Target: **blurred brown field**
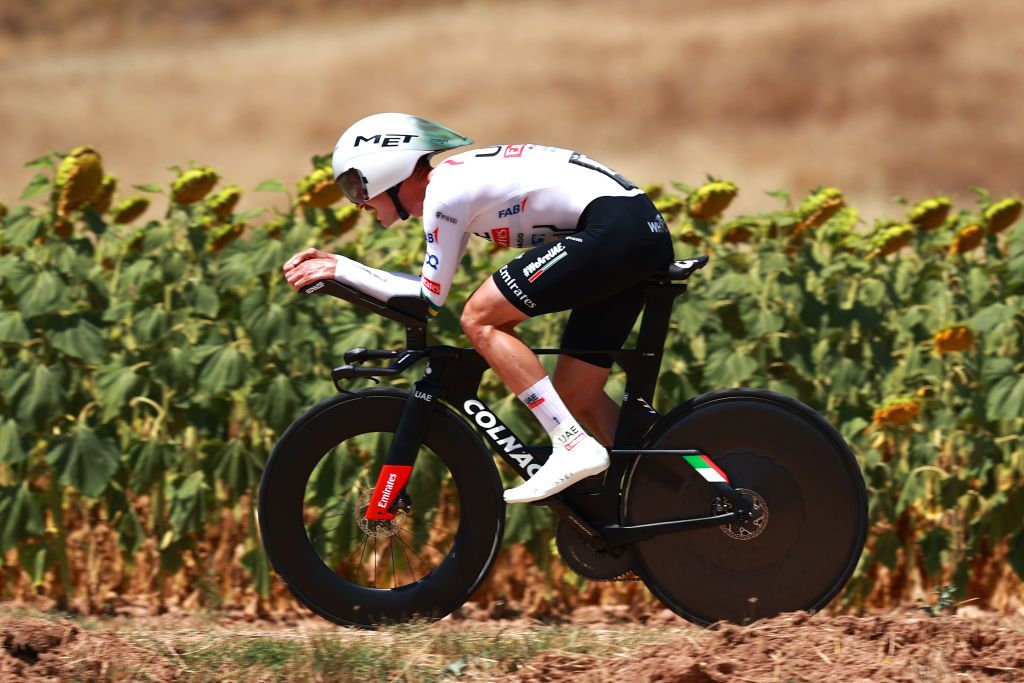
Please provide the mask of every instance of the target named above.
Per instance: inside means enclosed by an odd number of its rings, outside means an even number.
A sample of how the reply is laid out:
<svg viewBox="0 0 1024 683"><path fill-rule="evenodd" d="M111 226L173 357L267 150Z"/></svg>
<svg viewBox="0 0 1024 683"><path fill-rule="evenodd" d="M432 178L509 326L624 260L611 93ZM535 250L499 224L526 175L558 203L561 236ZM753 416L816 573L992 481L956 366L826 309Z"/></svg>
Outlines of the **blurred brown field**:
<svg viewBox="0 0 1024 683"><path fill-rule="evenodd" d="M1016 0L882 0L670 1L666 0L526 2L380 0L358 6L320 0L166 0L3 0L0 13L0 201L12 205L33 173L22 164L48 151L93 144L126 190L128 184L170 181L172 164L209 163L228 180L249 187L272 176L292 183L308 170L311 154L328 152L345 125L370 112L396 110L432 117L484 144L529 141L581 149L642 184L672 180L698 184L707 172L734 180L744 189L734 208L746 212L776 205L762 193L784 187L798 194L820 184L843 188L851 202L875 215L903 212L889 198L898 194L914 200L940 191L969 202L968 186L984 186L997 195L1021 191L1024 162L1024 4ZM266 198L246 198L241 206L266 205Z"/></svg>

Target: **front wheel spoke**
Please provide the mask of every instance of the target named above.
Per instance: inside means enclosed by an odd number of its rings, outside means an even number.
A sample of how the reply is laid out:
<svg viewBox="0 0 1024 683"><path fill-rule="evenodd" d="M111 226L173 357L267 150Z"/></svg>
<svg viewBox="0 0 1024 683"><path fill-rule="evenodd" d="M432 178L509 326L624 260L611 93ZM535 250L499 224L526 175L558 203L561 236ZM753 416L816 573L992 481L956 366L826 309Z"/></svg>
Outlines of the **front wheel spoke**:
<svg viewBox="0 0 1024 683"><path fill-rule="evenodd" d="M327 515L323 515L316 521L322 524L326 520L331 519L339 517L345 517L353 513L351 512L353 511L348 510L340 512Z"/></svg>
<svg viewBox="0 0 1024 683"><path fill-rule="evenodd" d="M409 555L409 550L411 550L406 542L402 539L400 535L396 535L394 538L398 540L402 545L402 549L405 556L410 575L413 577L413 582L415 583L419 580L414 571L412 561Z"/></svg>
<svg viewBox="0 0 1024 683"><path fill-rule="evenodd" d="M413 541L417 541L421 544L431 548L437 552L443 557L447 554L447 552L430 543L421 536L417 536L410 530L399 527L399 532L403 531L409 534ZM410 548L413 549L413 544L410 544Z"/></svg>
<svg viewBox="0 0 1024 683"><path fill-rule="evenodd" d="M391 559L392 573L393 584L393 588L397 588L397 577L395 564L394 547L394 543L392 540L389 544L389 547Z"/></svg>
<svg viewBox="0 0 1024 683"><path fill-rule="evenodd" d="M363 570L365 555L365 551L368 545L369 536L363 542L361 546L362 550L360 557L359 564L357 565L355 578L358 582L359 574L364 571Z"/></svg>

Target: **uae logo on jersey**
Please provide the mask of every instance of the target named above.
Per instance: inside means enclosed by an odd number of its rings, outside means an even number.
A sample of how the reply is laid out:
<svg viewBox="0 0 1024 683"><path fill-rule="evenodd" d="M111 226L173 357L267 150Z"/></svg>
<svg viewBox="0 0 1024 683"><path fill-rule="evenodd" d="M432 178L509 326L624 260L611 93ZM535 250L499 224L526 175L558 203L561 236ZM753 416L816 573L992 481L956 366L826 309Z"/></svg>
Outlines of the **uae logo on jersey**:
<svg viewBox="0 0 1024 683"><path fill-rule="evenodd" d="M544 254L528 264L523 269L523 274L528 277L528 281L533 282L556 263L568 255L565 249L564 243L560 242L554 245L549 249Z"/></svg>
<svg viewBox="0 0 1024 683"><path fill-rule="evenodd" d="M491 238L494 243L504 246L510 246L510 229L506 226L501 228L494 228L490 230Z"/></svg>

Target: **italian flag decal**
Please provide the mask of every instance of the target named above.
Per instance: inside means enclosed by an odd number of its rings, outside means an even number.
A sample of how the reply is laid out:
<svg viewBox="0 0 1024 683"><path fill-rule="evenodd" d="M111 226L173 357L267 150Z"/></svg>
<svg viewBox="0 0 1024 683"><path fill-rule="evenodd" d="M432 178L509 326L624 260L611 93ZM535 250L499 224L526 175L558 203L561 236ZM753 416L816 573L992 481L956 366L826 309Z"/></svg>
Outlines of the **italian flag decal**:
<svg viewBox="0 0 1024 683"><path fill-rule="evenodd" d="M704 455L685 455L684 457L688 464L692 466L706 481L714 483L716 482L729 483L728 478L723 471L712 462L708 456Z"/></svg>

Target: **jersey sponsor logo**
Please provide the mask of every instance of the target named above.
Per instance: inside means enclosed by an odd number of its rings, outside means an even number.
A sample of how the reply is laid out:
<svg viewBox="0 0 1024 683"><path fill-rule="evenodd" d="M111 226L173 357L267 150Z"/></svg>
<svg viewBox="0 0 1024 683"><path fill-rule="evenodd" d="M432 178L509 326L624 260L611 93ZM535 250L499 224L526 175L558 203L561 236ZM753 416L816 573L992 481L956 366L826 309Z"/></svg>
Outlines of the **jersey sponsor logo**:
<svg viewBox="0 0 1024 683"><path fill-rule="evenodd" d="M437 219L445 221L453 224L457 224L458 220L453 217L438 211L435 215Z"/></svg>
<svg viewBox="0 0 1024 683"><path fill-rule="evenodd" d="M499 277L513 295L525 305L530 308L534 308L537 306L522 289L518 284L516 279L508 272L508 265L503 265L498 271Z"/></svg>
<svg viewBox="0 0 1024 683"><path fill-rule="evenodd" d="M430 394L422 391L416 390L414 393L415 398L422 400L426 402L431 402L434 397Z"/></svg>
<svg viewBox="0 0 1024 683"><path fill-rule="evenodd" d="M532 410L538 407L544 403L544 398L540 396L536 393L533 393L526 397L525 402L527 404L528 408Z"/></svg>
<svg viewBox="0 0 1024 683"><path fill-rule="evenodd" d="M413 134L393 134L378 134L370 136L361 136L357 135L353 146L357 147L364 142L377 144L383 147L396 147L400 144L408 144L413 139L420 136Z"/></svg>
<svg viewBox="0 0 1024 683"><path fill-rule="evenodd" d="M507 158L518 158L522 156L526 144L517 144L515 145L509 145L505 148L504 157Z"/></svg>
<svg viewBox="0 0 1024 683"><path fill-rule="evenodd" d="M518 214L525 209L525 206L528 200L528 196L520 202L518 202L509 207L504 208L498 211L498 217L499 219Z"/></svg>
<svg viewBox="0 0 1024 683"><path fill-rule="evenodd" d="M539 233L529 234L522 232L517 232L515 236L515 247L522 248L541 245L548 241L551 236Z"/></svg>
<svg viewBox="0 0 1024 683"><path fill-rule="evenodd" d="M510 229L506 226L501 228L494 228L490 230L492 241L497 244L505 246L510 246Z"/></svg>
<svg viewBox="0 0 1024 683"><path fill-rule="evenodd" d="M437 270L439 266L439 257L434 254L428 254L425 260L424 265L429 267L435 270Z"/></svg>
<svg viewBox="0 0 1024 683"><path fill-rule="evenodd" d="M651 233L667 232L667 226L662 216L658 215L655 220L651 221L647 221L647 225Z"/></svg>
<svg viewBox="0 0 1024 683"><path fill-rule="evenodd" d="M565 239L574 241L583 243L583 239L579 237L573 236L567 236Z"/></svg>
<svg viewBox="0 0 1024 683"><path fill-rule="evenodd" d="M526 452L517 452L524 447L516 439L514 435L500 436L508 429L493 416L480 401L473 399L465 400L463 407L464 412L472 417L475 423L501 448L532 476L540 469L540 465L533 462L532 456Z"/></svg>
<svg viewBox="0 0 1024 683"><path fill-rule="evenodd" d="M441 291L441 284L424 276L423 275L422 280L424 288L436 295L440 295Z"/></svg>
<svg viewBox="0 0 1024 683"><path fill-rule="evenodd" d="M529 263L523 269L523 273L531 283L556 263L568 255L565 249L564 243L560 242L554 245L546 252L542 255Z"/></svg>
<svg viewBox="0 0 1024 683"><path fill-rule="evenodd" d="M439 242L439 228L435 227L433 230L426 233L426 238L427 242L432 244Z"/></svg>

